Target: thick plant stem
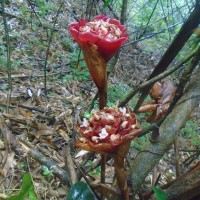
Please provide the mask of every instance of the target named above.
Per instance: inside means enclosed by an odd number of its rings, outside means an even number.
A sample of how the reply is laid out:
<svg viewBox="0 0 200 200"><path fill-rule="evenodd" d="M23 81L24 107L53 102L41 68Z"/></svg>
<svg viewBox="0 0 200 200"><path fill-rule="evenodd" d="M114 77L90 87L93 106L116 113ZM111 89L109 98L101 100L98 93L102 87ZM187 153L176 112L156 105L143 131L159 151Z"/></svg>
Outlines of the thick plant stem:
<svg viewBox="0 0 200 200"><path fill-rule="evenodd" d="M129 193L126 177L124 166L124 157L118 156L119 155L114 155L113 157L114 161L115 173L116 175L119 188L120 188L123 199L124 200L129 200Z"/></svg>
<svg viewBox="0 0 200 200"><path fill-rule="evenodd" d="M101 183L105 183L105 177L106 163L106 155L103 155L102 153L101 158Z"/></svg>
<svg viewBox="0 0 200 200"><path fill-rule="evenodd" d="M107 79L105 79L105 85L104 83L105 88L101 90L100 89L98 90L99 96L99 108L100 110L104 108L105 106L106 108L107 102ZM101 155L101 183L105 183L105 177L106 161L106 155Z"/></svg>
<svg viewBox="0 0 200 200"><path fill-rule="evenodd" d="M102 91L104 90L100 90L98 91L99 95L99 108L100 110L104 108L105 106L106 108L107 102L107 91L106 90Z"/></svg>

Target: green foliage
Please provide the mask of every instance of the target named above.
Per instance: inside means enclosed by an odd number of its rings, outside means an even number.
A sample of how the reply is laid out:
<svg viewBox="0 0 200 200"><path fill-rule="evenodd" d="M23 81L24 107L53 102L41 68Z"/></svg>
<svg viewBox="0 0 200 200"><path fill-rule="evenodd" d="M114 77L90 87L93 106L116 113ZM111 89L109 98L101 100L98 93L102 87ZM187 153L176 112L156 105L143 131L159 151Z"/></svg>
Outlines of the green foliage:
<svg viewBox="0 0 200 200"><path fill-rule="evenodd" d="M64 76L62 82L65 82L69 80L76 80L83 81L87 81L91 79L90 76L89 72L86 66L85 62L81 61L80 60L77 66L77 59L79 56L77 51L73 52L69 52L68 54L70 59L72 63L70 66L70 71L71 73L67 75ZM82 57L82 53L81 56L79 57Z"/></svg>
<svg viewBox="0 0 200 200"><path fill-rule="evenodd" d="M78 182L72 186L72 187L69 192L67 196L67 199L66 200L93 200L95 199L93 194L90 189L86 183L82 182L78 181L80 182Z"/></svg>
<svg viewBox="0 0 200 200"><path fill-rule="evenodd" d="M155 186L153 186L151 187L155 194L157 200L167 200L167 196L166 192L159 188Z"/></svg>
<svg viewBox="0 0 200 200"><path fill-rule="evenodd" d="M143 135L145 136L139 137L131 141L131 147L137 149L138 151L142 151L144 147L144 146L148 140L148 136L147 135Z"/></svg>
<svg viewBox="0 0 200 200"><path fill-rule="evenodd" d="M119 100L124 97L126 92L130 89L128 85L121 83L120 83L116 85L109 85L108 88L108 101L114 103L118 100Z"/></svg>
<svg viewBox="0 0 200 200"><path fill-rule="evenodd" d="M200 145L200 131L197 123L192 120L188 120L185 126L181 131L182 134L184 138L186 138L190 140L192 144L193 145L197 147Z"/></svg>
<svg viewBox="0 0 200 200"><path fill-rule="evenodd" d="M39 15L42 17L46 17L45 16L48 12L55 11L58 9L57 5L54 5L56 4L50 1L38 0L36 0L35 4L36 4L40 12L39 11Z"/></svg>
<svg viewBox="0 0 200 200"><path fill-rule="evenodd" d="M17 195L14 195L8 198L8 200L24 200L27 196L29 199L30 200L37 200L36 194L35 193L34 188L31 177L29 173L26 173L23 175L22 184L20 191Z"/></svg>
<svg viewBox="0 0 200 200"><path fill-rule="evenodd" d="M61 43L63 47L63 49L71 53L73 53L74 49L72 45L71 45L69 40L68 39L64 37L63 39L62 37Z"/></svg>
<svg viewBox="0 0 200 200"><path fill-rule="evenodd" d="M92 175L96 175L100 176L101 174L101 170L100 166L98 167L97 167L93 170L90 172L88 173ZM95 163L92 161L88 161L89 165L93 165Z"/></svg>
<svg viewBox="0 0 200 200"><path fill-rule="evenodd" d="M5 70L6 68L7 63L7 59L6 46L0 42L0 65L2 70ZM15 60L11 58L10 65L12 69L14 69L18 68L21 64L22 60L21 62L21 59L16 60L15 58ZM11 49L12 51L12 48Z"/></svg>
<svg viewBox="0 0 200 200"><path fill-rule="evenodd" d="M93 115L91 113L86 111L85 113L84 111L84 116L87 120L88 119Z"/></svg>
<svg viewBox="0 0 200 200"><path fill-rule="evenodd" d="M105 8L109 5L112 0L108 0L104 2L103 7L104 8Z"/></svg>
<svg viewBox="0 0 200 200"><path fill-rule="evenodd" d="M43 174L44 176L48 176L52 175L53 171L48 169L48 167L44 166L43 167L43 172L44 170Z"/></svg>

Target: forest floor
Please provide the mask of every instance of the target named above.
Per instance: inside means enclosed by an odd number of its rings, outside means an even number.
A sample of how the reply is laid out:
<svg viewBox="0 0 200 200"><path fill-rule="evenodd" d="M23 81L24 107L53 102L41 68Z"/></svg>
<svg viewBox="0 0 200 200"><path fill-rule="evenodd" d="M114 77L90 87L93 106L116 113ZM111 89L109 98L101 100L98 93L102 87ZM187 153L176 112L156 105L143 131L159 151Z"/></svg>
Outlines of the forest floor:
<svg viewBox="0 0 200 200"><path fill-rule="evenodd" d="M46 88L47 94L45 94L44 69L44 64L46 55L47 39L43 28L17 17L8 16L8 23L12 30L10 39L12 50L11 54L12 62L12 92L9 93L9 84L7 78L6 62L1 61L2 68L0 74L0 107L1 111L0 124L1 129L0 140L0 199L4 199L20 192L22 183L22 175L26 172L30 173L32 180L38 199L46 199L57 200L66 199L66 195L69 188L62 180L54 175L54 171L48 166L50 162L48 159L53 160L58 167L68 170L66 166L66 146L70 146L70 154L75 161L86 170L91 169L85 173L89 180L98 183L100 180L100 171L99 166L94 166L99 160L99 155L89 155L74 148L73 143L77 136L76 125L80 124L97 91L94 85L90 79L86 68L82 61L76 66L78 53L74 51L76 44L70 44L71 41L66 39L69 35L63 16L58 19L60 21L59 28L66 26L55 33L49 53L47 68L47 77ZM145 44L141 43L132 47L126 47L122 48L119 59L109 77L109 99L111 103L117 103L120 97L136 84L139 84L146 79L159 59L159 55L152 55L144 50ZM183 172L199 161L199 152L196 150L200 140L199 132L200 130L199 113L197 112L191 118L184 130L180 131L178 141L180 169ZM146 179L146 183L145 187L154 184L156 178L160 173L159 185L165 184L176 178L176 157L173 147L164 157ZM148 136L134 140L128 159L133 159L142 148L148 138ZM107 169L106 183L112 184L114 180L114 170L112 166L112 162L108 162ZM7 12L15 13L12 9L19 7L7 8ZM139 120L141 124L146 116L141 115ZM6 49L5 40L1 35L1 41ZM137 99L135 99L129 105L131 108ZM1 59L6 59L5 54L2 53ZM5 53L5 49L1 46L1 51ZM3 28L1 25L0 29L3 33ZM188 150L194 150L194 152L186 151Z"/></svg>

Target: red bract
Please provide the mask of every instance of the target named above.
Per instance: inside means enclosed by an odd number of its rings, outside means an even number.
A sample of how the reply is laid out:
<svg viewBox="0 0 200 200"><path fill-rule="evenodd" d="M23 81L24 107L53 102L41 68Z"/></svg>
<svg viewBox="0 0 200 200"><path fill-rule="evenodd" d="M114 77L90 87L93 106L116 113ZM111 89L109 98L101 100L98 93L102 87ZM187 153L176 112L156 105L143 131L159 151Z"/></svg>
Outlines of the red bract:
<svg viewBox="0 0 200 200"><path fill-rule="evenodd" d="M73 37L78 43L82 49L84 51L88 44L92 44L96 45L101 56L104 58L105 62L108 62L118 50L121 46L124 42L125 43L128 38L128 34L125 33L126 29L124 25L120 25L122 24L117 20L113 19L111 19L103 15L98 15L100 16L97 16L89 22L85 21L87 20L82 19L77 23L72 23L69 27L71 33Z"/></svg>
<svg viewBox="0 0 200 200"><path fill-rule="evenodd" d="M78 129L82 137L74 144L78 147L82 149L94 152L103 153L112 153L119 149L119 146L124 152L128 150L131 140L137 136L141 133L141 129L138 128L137 124L137 120L135 114L130 112L125 108L109 108L105 107L104 109L92 113L92 117L88 121L84 118L83 124L79 125Z"/></svg>

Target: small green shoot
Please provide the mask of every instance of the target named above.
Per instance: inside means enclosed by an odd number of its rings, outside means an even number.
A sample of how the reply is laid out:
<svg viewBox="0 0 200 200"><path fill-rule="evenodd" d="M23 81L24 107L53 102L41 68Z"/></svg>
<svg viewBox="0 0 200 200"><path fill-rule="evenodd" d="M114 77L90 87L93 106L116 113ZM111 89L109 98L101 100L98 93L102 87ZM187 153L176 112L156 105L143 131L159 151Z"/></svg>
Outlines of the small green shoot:
<svg viewBox="0 0 200 200"><path fill-rule="evenodd" d="M101 174L101 170L100 166L96 168L90 172L88 173L91 175L96 175L100 176ZM88 161L89 165L93 165L94 163L92 161Z"/></svg>
<svg viewBox="0 0 200 200"><path fill-rule="evenodd" d="M88 119L93 115L91 113L86 111L85 113L84 111L84 116L87 120Z"/></svg>
<svg viewBox="0 0 200 200"><path fill-rule="evenodd" d="M48 176L52 175L53 171L48 169L48 167L44 166L43 167L43 172L44 170L43 174L44 176Z"/></svg>

